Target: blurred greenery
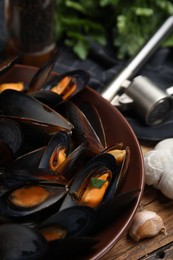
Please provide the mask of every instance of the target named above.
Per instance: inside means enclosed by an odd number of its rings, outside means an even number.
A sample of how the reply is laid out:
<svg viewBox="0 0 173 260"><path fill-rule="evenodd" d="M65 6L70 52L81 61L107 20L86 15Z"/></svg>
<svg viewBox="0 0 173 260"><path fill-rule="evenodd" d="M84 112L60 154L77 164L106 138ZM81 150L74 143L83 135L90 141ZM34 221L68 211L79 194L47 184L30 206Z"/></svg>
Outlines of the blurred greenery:
<svg viewBox="0 0 173 260"><path fill-rule="evenodd" d="M168 16L173 15L173 4L171 0L113 0L77 0L79 1L71 0L56 0L56 35L57 39L67 46L70 46L80 59L84 59L89 55L90 41L91 39L102 45L106 45L109 41L115 48L115 58L123 59L135 55L139 49L168 17ZM173 45L173 36L171 36L163 43L168 46Z"/></svg>

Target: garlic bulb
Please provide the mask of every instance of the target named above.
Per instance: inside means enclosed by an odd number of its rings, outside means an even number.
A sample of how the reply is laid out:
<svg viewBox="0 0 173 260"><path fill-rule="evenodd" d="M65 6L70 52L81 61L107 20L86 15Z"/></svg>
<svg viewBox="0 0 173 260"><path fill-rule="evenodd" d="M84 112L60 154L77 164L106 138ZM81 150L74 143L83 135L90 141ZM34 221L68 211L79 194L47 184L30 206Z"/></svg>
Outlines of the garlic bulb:
<svg viewBox="0 0 173 260"><path fill-rule="evenodd" d="M160 190L161 190L164 195L171 199L173 199L173 138L169 138L159 142L152 151L149 152L144 155L145 178L145 180L146 184L151 185Z"/></svg>
<svg viewBox="0 0 173 260"><path fill-rule="evenodd" d="M133 221L131 226L129 230L129 235L136 241L138 241L142 239L147 237L151 237L155 236L160 232L164 232L166 235L166 230L164 226L162 218L156 213L152 211L148 211L146 210L136 213L136 214Z"/></svg>

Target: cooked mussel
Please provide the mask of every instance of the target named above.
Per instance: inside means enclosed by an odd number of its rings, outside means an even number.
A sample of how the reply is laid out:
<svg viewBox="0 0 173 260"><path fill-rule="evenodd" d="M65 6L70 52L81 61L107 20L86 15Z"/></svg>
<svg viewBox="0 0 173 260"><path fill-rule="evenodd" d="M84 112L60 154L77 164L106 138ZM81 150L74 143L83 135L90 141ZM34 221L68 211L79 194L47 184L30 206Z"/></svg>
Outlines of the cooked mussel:
<svg viewBox="0 0 173 260"><path fill-rule="evenodd" d="M51 171L47 169L42 169L36 168L28 169L24 168L22 169L18 169L16 170L12 169L8 171L4 171L3 175L1 175L1 180L6 187L8 187L8 191L9 190L16 187L27 184L32 184L36 183L50 185L55 185L64 186L64 187L68 185L68 181L64 176L60 175L53 171Z"/></svg>
<svg viewBox="0 0 173 260"><path fill-rule="evenodd" d="M70 98L83 89L87 84L90 78L89 74L85 71L81 70L76 70L72 71L69 71L54 77L51 81L48 82L47 86L43 87L47 90L50 90L58 94L62 97L63 100L66 100Z"/></svg>
<svg viewBox="0 0 173 260"><path fill-rule="evenodd" d="M110 190L116 189L116 184L119 174L118 168L115 160L113 156L109 154L99 154L89 161L85 166L78 174L71 186L68 194L62 205L61 209L74 205L82 205L89 206L94 208L98 206L103 200L107 200L110 196L109 191Z"/></svg>
<svg viewBox="0 0 173 260"><path fill-rule="evenodd" d="M47 105L53 109L62 102L63 102L63 100L61 96L56 93L49 90L42 90L40 91L28 93L31 94L29 95L41 102Z"/></svg>
<svg viewBox="0 0 173 260"><path fill-rule="evenodd" d="M69 132L73 127L71 123L62 116L52 109L46 105L33 98L25 93L13 90L4 90L0 95L0 113L1 115L5 115L16 119L22 121L28 119L35 121L38 123L36 124L41 123L45 125L50 125L56 129L56 131L63 130L65 130Z"/></svg>
<svg viewBox="0 0 173 260"><path fill-rule="evenodd" d="M37 228L46 239L49 243L50 248L51 252L50 253L54 260L58 257L62 258L68 255L72 257L72 255L79 254L83 251L85 254L85 250L89 250L100 241L91 237L93 236L87 237L92 232L96 222L96 211L88 207L79 206L77 207L71 207L61 211L57 212L42 222Z"/></svg>
<svg viewBox="0 0 173 260"><path fill-rule="evenodd" d="M65 238L66 237L67 238L77 236L81 236L88 235L92 230L95 224L96 220L96 211L88 207L82 206L78 206L80 207L71 207L57 212L45 220L37 227L39 230L47 239L49 241ZM56 233L56 230L61 232ZM57 239L55 235L55 234L57 234ZM54 227L55 229L52 228Z"/></svg>
<svg viewBox="0 0 173 260"><path fill-rule="evenodd" d="M103 147L107 147L107 143L106 139L105 132L102 120L101 121L100 115L96 107L90 102L83 102L79 107L80 109L85 115L87 119L88 120L95 131L101 142L103 146Z"/></svg>
<svg viewBox="0 0 173 260"><path fill-rule="evenodd" d="M3 118L0 118L0 140L1 140L9 146L12 151L15 158L16 158L34 150L47 145L52 136L47 130L45 132L45 127L43 127L37 123L38 124L33 124L32 121L27 120L27 122L25 122L25 118L24 120L23 118L21 123L20 120L15 120L7 116Z"/></svg>
<svg viewBox="0 0 173 260"><path fill-rule="evenodd" d="M68 156L70 149L70 139L69 135L65 132L64 131L60 131L52 137L45 150L41 159L38 167L40 168L44 168L49 169L53 171L57 171L59 166L65 161L67 156Z"/></svg>
<svg viewBox="0 0 173 260"><path fill-rule="evenodd" d="M36 260L43 259L46 255L48 251L48 244L46 240L44 238L39 232L35 230L20 224L10 223L6 224L4 224L0 225L0 258L2 259L15 260Z"/></svg>
<svg viewBox="0 0 173 260"><path fill-rule="evenodd" d="M46 147L45 146L31 151L18 157L14 160L10 160L12 161L7 165L6 170L7 171L13 171L21 169L25 169L23 168L30 170L30 169L34 169L38 168L39 163L41 159Z"/></svg>
<svg viewBox="0 0 173 260"><path fill-rule="evenodd" d="M63 177L69 181L69 183L70 183L72 179L76 176L80 169L83 165L89 158L86 154L86 146L84 143L78 146L79 147L74 147L70 137L69 134L63 131L61 131L54 135L46 147L38 166L41 170L41 168L46 169L50 169L51 171L55 171L58 175Z"/></svg>
<svg viewBox="0 0 173 260"><path fill-rule="evenodd" d="M119 191L124 180L127 172L128 170L130 159L130 148L128 146L124 148L123 145L123 143L120 143L108 148L103 152L110 154L115 158L117 165L119 169L119 175L116 184L116 192L118 192ZM114 191L113 192L114 194Z"/></svg>
<svg viewBox="0 0 173 260"><path fill-rule="evenodd" d="M25 183L27 184L21 186L14 189L12 189L5 193L0 199L0 211L1 215L6 217L9 218L13 218L29 216L35 213L40 213L40 214L49 209L54 205L60 201L67 192L68 191L66 187L60 186L41 184L35 183L29 184Z"/></svg>
<svg viewBox="0 0 173 260"><path fill-rule="evenodd" d="M85 142L86 146L86 150L91 155L89 156L93 156L103 151L105 148L101 142L95 130L92 126L89 121L84 114L73 102L69 101L68 101L64 103L64 105L60 107L62 114L63 112L64 117L68 118L69 121L73 124L74 128L72 133L72 137L74 141L77 146ZM59 108L59 107L57 107L57 112Z"/></svg>
<svg viewBox="0 0 173 260"><path fill-rule="evenodd" d="M40 90L46 83L54 65L59 55L59 50L55 50L55 52L53 54L46 63L43 64L34 75L29 84L28 88L28 92L34 92Z"/></svg>

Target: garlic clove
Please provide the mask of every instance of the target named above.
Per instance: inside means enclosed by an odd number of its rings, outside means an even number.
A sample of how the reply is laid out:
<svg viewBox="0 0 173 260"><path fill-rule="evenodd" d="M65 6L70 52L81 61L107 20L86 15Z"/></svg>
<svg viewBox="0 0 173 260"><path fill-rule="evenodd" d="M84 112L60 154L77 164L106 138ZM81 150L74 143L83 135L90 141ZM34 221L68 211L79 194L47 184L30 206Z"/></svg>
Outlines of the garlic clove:
<svg viewBox="0 0 173 260"><path fill-rule="evenodd" d="M148 237L152 237L156 236L159 232L164 232L166 235L166 230L162 219L156 212L150 211L144 210L146 211L137 212L135 216L131 226L129 230L129 235L136 241L138 241L144 238Z"/></svg>

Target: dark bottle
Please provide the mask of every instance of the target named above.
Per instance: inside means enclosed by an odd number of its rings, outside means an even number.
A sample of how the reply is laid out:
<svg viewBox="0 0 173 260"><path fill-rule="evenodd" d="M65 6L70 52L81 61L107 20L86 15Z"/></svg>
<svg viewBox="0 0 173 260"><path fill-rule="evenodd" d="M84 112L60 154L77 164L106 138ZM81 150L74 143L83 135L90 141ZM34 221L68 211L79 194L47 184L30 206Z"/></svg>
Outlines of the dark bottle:
<svg viewBox="0 0 173 260"><path fill-rule="evenodd" d="M25 64L39 66L46 61L50 57L53 52L55 48L55 29L54 31L55 23L55 8L56 0L5 0L4 6L5 10L5 18L7 29L8 34L7 51L9 55L19 53L23 54L23 63Z"/></svg>

